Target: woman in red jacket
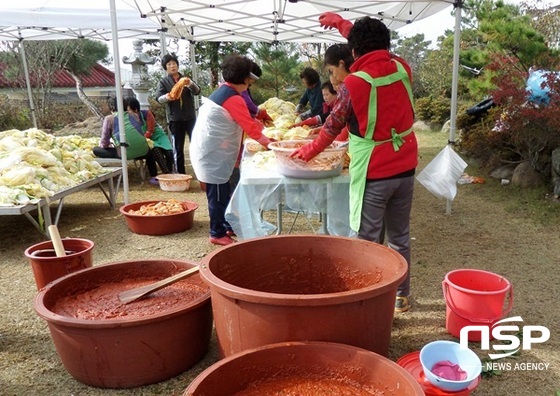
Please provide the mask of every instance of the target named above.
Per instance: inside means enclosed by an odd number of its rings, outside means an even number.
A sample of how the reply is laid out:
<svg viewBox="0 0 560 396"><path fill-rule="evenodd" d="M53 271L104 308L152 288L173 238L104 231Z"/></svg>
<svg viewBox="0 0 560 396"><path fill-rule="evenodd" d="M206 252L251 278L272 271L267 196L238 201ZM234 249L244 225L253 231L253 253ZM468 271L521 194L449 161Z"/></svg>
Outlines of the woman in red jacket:
<svg viewBox="0 0 560 396"><path fill-rule="evenodd" d="M320 17L321 24L326 27L337 27L346 38L355 60L350 69L352 73L343 80L349 93L353 110L347 122L350 140L349 150L351 158L350 169L350 227L358 232L358 238L379 242L385 220L388 245L400 253L408 263L407 277L398 288L395 310L400 313L409 309L410 279L410 215L412 203L415 169L418 162L418 148L416 138L412 130L414 114L411 86L411 68L405 61L389 52L390 44L390 32L381 21L368 17L358 19L354 25L335 14L327 13ZM292 155L308 161L326 148L337 136L323 127L317 139L294 152Z"/></svg>

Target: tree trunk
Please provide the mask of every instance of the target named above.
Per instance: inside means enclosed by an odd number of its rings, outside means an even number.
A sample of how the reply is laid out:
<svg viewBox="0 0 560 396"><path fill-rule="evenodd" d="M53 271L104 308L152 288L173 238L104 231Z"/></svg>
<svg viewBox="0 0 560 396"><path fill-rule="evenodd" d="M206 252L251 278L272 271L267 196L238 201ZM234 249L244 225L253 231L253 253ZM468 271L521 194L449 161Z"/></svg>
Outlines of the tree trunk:
<svg viewBox="0 0 560 396"><path fill-rule="evenodd" d="M88 97L83 90L82 83L81 79L76 75L69 69L65 68L66 71L73 77L76 82L76 88L79 99L89 108L94 115L103 120L104 116L100 109Z"/></svg>

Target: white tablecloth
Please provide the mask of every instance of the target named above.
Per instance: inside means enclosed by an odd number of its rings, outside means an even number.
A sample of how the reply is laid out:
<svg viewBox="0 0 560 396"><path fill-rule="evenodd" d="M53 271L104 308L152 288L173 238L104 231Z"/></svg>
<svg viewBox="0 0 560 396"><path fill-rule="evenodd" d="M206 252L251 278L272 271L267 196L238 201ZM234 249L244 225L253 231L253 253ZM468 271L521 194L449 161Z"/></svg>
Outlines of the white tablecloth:
<svg viewBox="0 0 560 396"><path fill-rule="evenodd" d="M301 212L305 215L320 214L323 222L322 232L339 236L355 236L355 232L349 228L349 184L350 178L346 170L340 175L336 177L317 179L302 179L283 177L275 170L267 170L257 167L250 161L243 161L241 168L241 174L240 181L232 196L230 203L226 211L226 219L232 227L239 239L246 239L266 236L282 232L282 210ZM267 210L278 210L277 220L278 224L274 225L264 220L260 212Z"/></svg>

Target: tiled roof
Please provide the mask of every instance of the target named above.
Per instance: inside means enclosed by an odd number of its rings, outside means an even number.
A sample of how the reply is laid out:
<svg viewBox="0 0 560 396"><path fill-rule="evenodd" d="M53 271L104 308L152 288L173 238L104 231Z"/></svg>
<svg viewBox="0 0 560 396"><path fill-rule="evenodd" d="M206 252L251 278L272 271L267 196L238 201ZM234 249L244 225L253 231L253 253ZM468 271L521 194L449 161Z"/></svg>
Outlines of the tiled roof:
<svg viewBox="0 0 560 396"><path fill-rule="evenodd" d="M82 83L84 88L99 87L115 87L115 78L114 73L100 64L95 64L91 70L90 74L81 76ZM68 72L62 69L55 73L54 79L53 88L68 88L75 87L75 81ZM25 88L25 80L23 77L18 81L9 81L5 77L6 65L0 62L0 89L5 88ZM34 86L35 77L32 71L30 74L31 85Z"/></svg>

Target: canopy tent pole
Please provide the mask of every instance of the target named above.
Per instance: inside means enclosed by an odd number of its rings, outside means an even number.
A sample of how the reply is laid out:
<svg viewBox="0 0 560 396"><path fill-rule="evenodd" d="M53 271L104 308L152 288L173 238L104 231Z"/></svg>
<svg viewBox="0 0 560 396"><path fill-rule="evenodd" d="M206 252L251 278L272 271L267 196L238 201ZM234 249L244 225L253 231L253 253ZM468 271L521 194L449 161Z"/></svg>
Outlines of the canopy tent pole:
<svg viewBox="0 0 560 396"><path fill-rule="evenodd" d="M455 145L455 140L457 109L458 86L459 70L459 56L460 50L461 28L461 21L462 15L461 15L463 0L457 0L454 5L455 9L454 46L452 68L452 87L451 102L450 125L450 133L448 143L450 145ZM451 200L448 199L446 206L446 214L451 215Z"/></svg>
<svg viewBox="0 0 560 396"><path fill-rule="evenodd" d="M195 41L193 40L189 40L189 55L191 63L191 67L192 79L196 82L198 82L198 68L196 64L196 60L195 55L196 57ZM195 111L197 111L197 113L200 106L200 98L199 94L194 96ZM194 30L191 31L194 33Z"/></svg>
<svg viewBox="0 0 560 396"><path fill-rule="evenodd" d="M191 67L192 77L194 81L198 81L198 69L195 60L195 44L194 40L189 40L189 55L191 62Z"/></svg>
<svg viewBox="0 0 560 396"><path fill-rule="evenodd" d="M461 37L461 21L462 15L461 15L463 0L457 0L455 4L455 17L454 40L454 45L452 69L452 86L451 103L450 126L449 144L455 144L456 121L458 88L459 66L460 41Z"/></svg>
<svg viewBox="0 0 560 396"><path fill-rule="evenodd" d="M26 55L25 52L25 48L23 38L20 38L20 44L22 60L27 88L29 100L29 104L34 128L38 128L37 122L33 97L28 68Z"/></svg>
<svg viewBox="0 0 560 396"><path fill-rule="evenodd" d="M124 203L129 204L129 185L127 163L126 137L124 123L124 118L123 98L121 86L120 59L118 41L118 30L116 12L115 0L110 0L111 23L112 27L112 38L114 59L116 60L115 71L115 86L117 102L118 114L119 136L121 152L122 166L123 171L122 174L124 197Z"/></svg>

